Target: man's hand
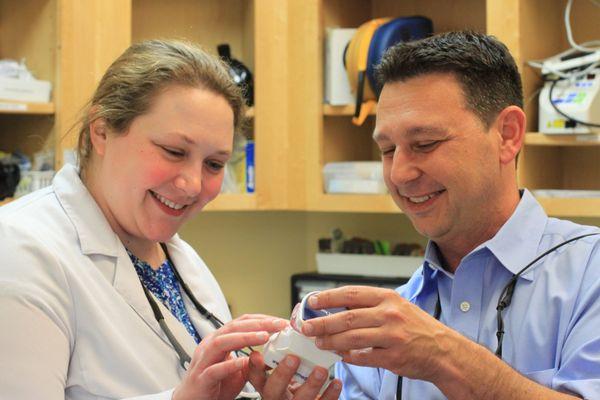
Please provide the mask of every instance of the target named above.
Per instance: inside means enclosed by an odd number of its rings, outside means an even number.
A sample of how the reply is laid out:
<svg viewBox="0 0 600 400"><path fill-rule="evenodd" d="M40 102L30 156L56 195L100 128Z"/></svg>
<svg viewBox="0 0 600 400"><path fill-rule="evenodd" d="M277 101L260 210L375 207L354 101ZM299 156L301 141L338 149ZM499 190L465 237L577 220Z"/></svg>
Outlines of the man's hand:
<svg viewBox="0 0 600 400"><path fill-rule="evenodd" d="M336 351L344 357L344 361L356 365L384 368L397 374L415 379L434 381L441 365L459 346L462 340L467 340L416 306L404 299L393 290L359 286L348 286L321 292L308 298L311 307L316 309L338 307L345 307L349 309L327 317L318 318L304 322L302 330L306 336L316 336L317 346L323 349Z"/></svg>

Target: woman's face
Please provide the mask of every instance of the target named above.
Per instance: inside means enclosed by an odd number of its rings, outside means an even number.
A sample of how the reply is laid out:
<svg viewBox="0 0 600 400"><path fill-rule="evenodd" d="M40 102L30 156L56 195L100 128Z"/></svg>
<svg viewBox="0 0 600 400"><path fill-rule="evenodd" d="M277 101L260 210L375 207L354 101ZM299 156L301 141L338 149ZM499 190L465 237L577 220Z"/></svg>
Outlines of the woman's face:
<svg viewBox="0 0 600 400"><path fill-rule="evenodd" d="M107 133L103 141L93 140L96 155L100 156L94 168L98 168L92 192L114 230L124 242L134 241L151 242L166 241L174 235L183 223L195 215L220 192L224 172L223 167L231 156L234 126L233 110L223 97L205 89L179 86L171 86L159 93L154 99L148 112L134 119L127 132L120 134Z"/></svg>

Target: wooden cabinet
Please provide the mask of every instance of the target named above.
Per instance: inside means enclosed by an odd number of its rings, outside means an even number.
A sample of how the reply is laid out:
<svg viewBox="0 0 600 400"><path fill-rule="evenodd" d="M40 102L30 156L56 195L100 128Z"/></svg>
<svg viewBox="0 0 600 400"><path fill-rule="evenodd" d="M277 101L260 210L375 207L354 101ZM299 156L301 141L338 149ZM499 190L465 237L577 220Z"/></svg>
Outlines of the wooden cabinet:
<svg viewBox="0 0 600 400"><path fill-rule="evenodd" d="M18 60L25 59L28 67L37 79L47 80L52 83L51 101L47 103L22 103L0 99L0 149L7 151L21 150L30 156L39 150L52 149L55 153L55 163L58 168L62 163L64 149L73 148L75 144L76 131L74 127L82 109L107 66L128 44L127 32L123 30L123 21L130 14L128 3L121 0L90 0L83 2L76 0L25 0L17 2L9 0L0 0L0 57Z"/></svg>
<svg viewBox="0 0 600 400"><path fill-rule="evenodd" d="M230 43L234 56L250 67L255 77L255 105L251 116L256 145L256 194L221 195L207 210L282 210L399 213L388 195L326 195L323 190L322 167L330 161L378 160L378 153L371 139L375 119L371 115L362 127L352 125L349 118L354 108L323 106L323 47L325 27L355 27L370 19L385 16L424 15L432 19L436 32L468 28L496 35L509 46L523 74L529 131L519 166L520 185L532 189L577 189L600 190L600 141L567 136L551 137L535 133L538 100L532 96L541 84L539 73L526 65L526 61L547 57L567 48L563 20L565 0L330 0L24 0L19 2L0 0L0 57L17 59L26 58L28 65L37 77L53 82L52 103L37 105L27 104L25 112L0 102L0 148L11 151L19 148L30 154L48 146L56 151L57 168L62 162L62 149L75 147L76 131L72 129L83 106L109 63L133 41L159 37L185 39L198 43L214 53L218 43ZM575 37L578 42L600 37L599 10L589 1L576 1L573 7L572 18ZM541 199L550 215L600 217L600 199Z"/></svg>
<svg viewBox="0 0 600 400"><path fill-rule="evenodd" d="M528 121L528 134L519 167L520 186L532 189L577 189L600 190L600 142L596 135L578 139L572 136L550 137L535 132L537 124L537 99L534 94L541 84L539 72L526 65L527 61L545 58L568 48L564 27L563 18L566 1L516 0L421 0L407 1L381 0L291 0L290 14L295 16L291 21L290 68L291 76L301 75L291 97L296 122L291 128L290 135L302 137L305 150L306 209L313 211L369 212L400 212L387 195L328 195L323 192L322 167L326 162L337 161L377 160L379 156L371 139L375 118L370 116L362 127L356 127L349 122L353 107L335 107L323 105L323 48L325 27L356 27L374 17L422 15L432 18L435 32L462 29L471 29L495 35L508 46L515 58L523 75ZM599 10L590 2L582 1L574 5L572 15L574 34L578 42L600 38ZM573 217L580 216L600 217L600 199L540 199L549 214Z"/></svg>

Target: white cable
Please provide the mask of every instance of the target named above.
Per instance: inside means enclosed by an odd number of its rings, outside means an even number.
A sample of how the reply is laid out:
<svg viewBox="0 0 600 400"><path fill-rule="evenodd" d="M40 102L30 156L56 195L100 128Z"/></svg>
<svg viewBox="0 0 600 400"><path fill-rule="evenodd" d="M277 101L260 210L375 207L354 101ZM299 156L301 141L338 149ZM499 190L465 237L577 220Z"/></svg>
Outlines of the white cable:
<svg viewBox="0 0 600 400"><path fill-rule="evenodd" d="M564 72L553 68L546 65L546 66L539 62L534 61L530 61L526 63L533 67L541 69L544 68L550 71L554 74L561 78L567 79L571 79L586 75L596 68L600 66L600 62L596 62L591 64L583 70L568 72Z"/></svg>
<svg viewBox="0 0 600 400"><path fill-rule="evenodd" d="M567 37L569 43L573 48L583 52L591 52L595 51L600 50L600 47L592 48L577 44L574 40L571 27L570 20L570 14L573 0L569 0L565 9L564 19ZM600 6L596 0L592 0L593 4L597 6Z"/></svg>

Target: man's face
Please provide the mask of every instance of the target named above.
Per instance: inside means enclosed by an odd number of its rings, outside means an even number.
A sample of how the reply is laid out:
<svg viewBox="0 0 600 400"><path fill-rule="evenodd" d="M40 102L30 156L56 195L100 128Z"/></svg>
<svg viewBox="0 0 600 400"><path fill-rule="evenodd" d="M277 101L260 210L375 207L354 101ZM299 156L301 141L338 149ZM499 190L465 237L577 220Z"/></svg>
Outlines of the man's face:
<svg viewBox="0 0 600 400"><path fill-rule="evenodd" d="M501 164L499 158L501 136L493 131L488 132L474 113L467 108L462 88L454 76L450 74L435 73L423 75L400 82L386 84L379 99L374 137L382 154L385 181L395 202L406 214L420 233L441 244L464 240L470 235L477 235L487 230L484 226L490 223L489 215L497 209L497 191L501 190Z"/></svg>

